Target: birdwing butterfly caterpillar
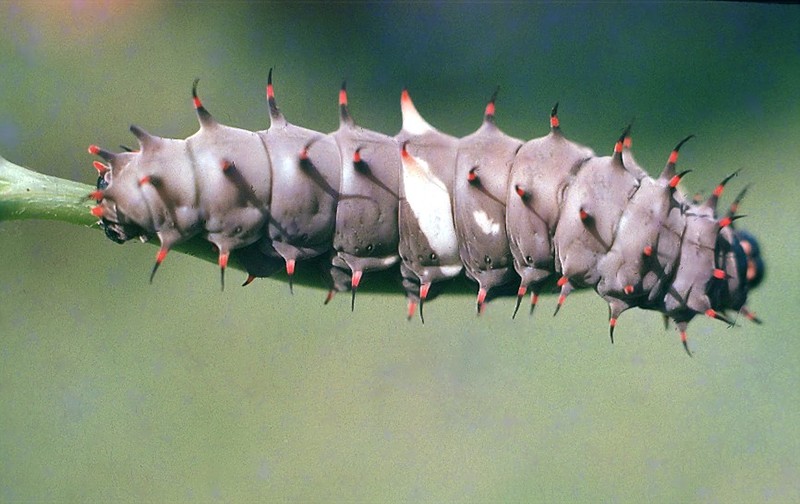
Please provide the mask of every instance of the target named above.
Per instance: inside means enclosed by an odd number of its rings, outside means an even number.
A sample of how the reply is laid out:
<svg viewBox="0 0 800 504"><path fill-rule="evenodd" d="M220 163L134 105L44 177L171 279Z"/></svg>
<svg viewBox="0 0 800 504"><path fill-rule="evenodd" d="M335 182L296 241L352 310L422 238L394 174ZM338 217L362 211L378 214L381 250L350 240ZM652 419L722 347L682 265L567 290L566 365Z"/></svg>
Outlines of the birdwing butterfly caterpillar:
<svg viewBox="0 0 800 504"><path fill-rule="evenodd" d="M679 149L691 136L677 143L658 178L652 178L636 163L630 148L630 127L617 140L610 156L601 156L563 136L555 105L550 115L550 133L527 142L507 135L495 125L495 93L487 104L479 130L461 139L445 134L427 123L416 109L406 89L401 94L402 130L393 137L357 126L350 112L344 83L339 92L340 127L329 135L290 124L277 106L270 69L267 87L270 128L254 132L220 124L204 107L193 84L192 98L201 129L186 139L161 138L132 125L140 149L116 153L91 145L88 151L104 160L93 164L98 171L97 188L89 197L99 203L92 210L110 239L122 243L133 238L158 238L160 244L150 281L172 247L200 234L218 250L221 284L231 254L249 273L245 284L285 268L290 283L296 268L311 261L324 264L329 291L326 303L337 291L351 291L351 310L364 274L398 267L411 319L417 307L424 323L423 304L440 293L446 281L464 274L477 283L477 313L494 297L516 292L515 317L523 298L530 292L532 313L541 292L555 285L559 290L556 314L574 288L593 288L608 304L611 341L620 314L633 306L656 311L677 324L687 354L687 323L699 313L732 324L725 312L736 311L758 322L745 305L748 291L762 281L765 269L755 237L732 226L745 188L723 214L717 211L718 201L732 174L724 179L704 202L694 202L677 187L685 172L676 171Z"/></svg>

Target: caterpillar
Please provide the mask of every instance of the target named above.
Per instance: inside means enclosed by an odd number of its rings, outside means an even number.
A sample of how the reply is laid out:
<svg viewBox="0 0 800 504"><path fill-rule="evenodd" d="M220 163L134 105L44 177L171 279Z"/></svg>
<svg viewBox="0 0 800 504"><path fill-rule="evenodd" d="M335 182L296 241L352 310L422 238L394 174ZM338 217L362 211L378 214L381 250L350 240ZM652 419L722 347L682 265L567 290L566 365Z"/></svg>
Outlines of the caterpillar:
<svg viewBox="0 0 800 504"><path fill-rule="evenodd" d="M676 172L679 149L691 136L679 141L658 178L651 178L632 155L630 126L618 137L610 156L600 156L563 136L555 104L550 114L550 132L528 142L506 135L495 123L496 90L485 108L480 128L460 139L434 129L417 111L406 89L401 94L402 130L393 137L357 126L350 112L345 83L339 90L339 129L327 135L289 123L278 107L270 69L266 90L270 120L269 129L254 132L220 124L204 106L193 83L192 100L201 127L187 139L162 138L131 125L140 148L116 153L91 145L88 152L103 159L92 163L98 172L97 189L88 196L98 203L91 210L108 237L116 242L157 237L160 245L150 276L151 281L172 247L199 234L216 247L222 288L231 255L248 271L247 283L285 269L290 286L298 264L323 263L329 289L326 304L336 292L351 291L351 310L363 275L392 268L399 270L411 320L417 309L424 324L423 304L442 292L445 282L464 274L477 284L476 308L479 315L492 298L515 293L514 318L528 292L532 314L542 291L555 287L559 292L555 315L574 288L593 288L608 304L611 342L619 316L632 306L656 311L675 323L688 355L687 324L699 313L733 325L726 311L735 311L761 322L745 305L749 290L761 283L765 269L756 238L732 225L747 187L736 197L727 212L717 214L718 201L733 172L703 201L695 201L680 192L679 182L689 171Z"/></svg>

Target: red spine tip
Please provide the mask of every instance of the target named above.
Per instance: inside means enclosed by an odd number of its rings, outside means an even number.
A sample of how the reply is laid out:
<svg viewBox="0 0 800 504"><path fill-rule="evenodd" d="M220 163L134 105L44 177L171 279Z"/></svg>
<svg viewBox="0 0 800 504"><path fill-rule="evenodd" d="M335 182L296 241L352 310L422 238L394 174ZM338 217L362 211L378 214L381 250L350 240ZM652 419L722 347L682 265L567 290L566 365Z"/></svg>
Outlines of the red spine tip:
<svg viewBox="0 0 800 504"><path fill-rule="evenodd" d="M478 168L474 167L469 170L467 177L468 182L473 183L477 181L478 180L477 169Z"/></svg>
<svg viewBox="0 0 800 504"><path fill-rule="evenodd" d="M535 293L531 295L531 305L535 305L537 304L539 299L539 295Z"/></svg>
<svg viewBox="0 0 800 504"><path fill-rule="evenodd" d="M409 161L411 157L410 153L408 152L406 143L402 143L404 144L401 147L401 154L403 158L407 161Z"/></svg>
<svg viewBox="0 0 800 504"><path fill-rule="evenodd" d="M92 215L93 215L98 218L102 218L103 214L103 207L98 205L99 206L96 206L92 207L91 211Z"/></svg>
<svg viewBox="0 0 800 504"><path fill-rule="evenodd" d="M477 299L477 303L480 305L484 303L487 295L487 290L483 288L480 288L478 292Z"/></svg>
<svg viewBox="0 0 800 504"><path fill-rule="evenodd" d="M408 320L411 320L416 310L417 304L416 302L410 300L408 301L407 312L407 316Z"/></svg>
<svg viewBox="0 0 800 504"><path fill-rule="evenodd" d="M141 177L138 182L140 186L151 183L152 180L150 176L148 175L144 175L146 176Z"/></svg>
<svg viewBox="0 0 800 504"><path fill-rule="evenodd" d="M270 100L274 100L275 97L274 92L273 86L270 82L266 87L266 91L267 99Z"/></svg>
<svg viewBox="0 0 800 504"><path fill-rule="evenodd" d="M711 318L717 318L717 314L715 310L709 308L705 311L705 315Z"/></svg>
<svg viewBox="0 0 800 504"><path fill-rule="evenodd" d="M218 264L221 269L225 269L227 267L229 256L229 252L224 252L226 253L222 253L219 255Z"/></svg>
<svg viewBox="0 0 800 504"><path fill-rule="evenodd" d="M348 104L347 97L347 93L345 89L341 89L339 92L339 105L341 106L345 106Z"/></svg>
<svg viewBox="0 0 800 504"><path fill-rule="evenodd" d="M626 136L623 141L623 147L629 149L632 147L632 137L628 136Z"/></svg>
<svg viewBox="0 0 800 504"><path fill-rule="evenodd" d="M609 326L613 328L614 327L617 325L617 319L612 317L609 321Z"/></svg>
<svg viewBox="0 0 800 504"><path fill-rule="evenodd" d="M626 295L631 295L634 291L634 286L632 285L626 285L623 290Z"/></svg>
<svg viewBox="0 0 800 504"><path fill-rule="evenodd" d="M353 157L353 163L361 163L362 161L362 159L360 153L360 149L358 149L354 152Z"/></svg>
<svg viewBox="0 0 800 504"><path fill-rule="evenodd" d="M103 175L109 171L109 167L98 161L93 161L93 167L97 170L98 174L98 175L102 176Z"/></svg>
<svg viewBox="0 0 800 504"><path fill-rule="evenodd" d="M670 164L674 164L677 162L679 154L677 150L673 150L670 155L668 159L668 163Z"/></svg>
<svg viewBox="0 0 800 504"><path fill-rule="evenodd" d="M401 93L401 102L408 102L411 100L408 92L407 89L403 89Z"/></svg>
<svg viewBox="0 0 800 504"><path fill-rule="evenodd" d="M96 145L93 144L88 147L88 152L93 155L98 155L100 151L100 148Z"/></svg>
<svg viewBox="0 0 800 504"><path fill-rule="evenodd" d="M523 187L519 185L515 185L515 191L519 197L523 199L527 197L527 193Z"/></svg>
<svg viewBox="0 0 800 504"><path fill-rule="evenodd" d="M680 175L675 175L670 179L669 183L669 187L672 188L676 188L680 182L681 178Z"/></svg>
<svg viewBox="0 0 800 504"><path fill-rule="evenodd" d="M732 222L732 218L727 216L719 220L719 227L722 228L729 226Z"/></svg>
<svg viewBox="0 0 800 504"><path fill-rule="evenodd" d="M353 272L351 280L351 286L354 290L355 289L359 286L363 273L363 271L358 270Z"/></svg>
<svg viewBox="0 0 800 504"><path fill-rule="evenodd" d="M233 167L233 163L227 160L222 160L220 163L221 168L223 172L227 172L228 171Z"/></svg>
<svg viewBox="0 0 800 504"><path fill-rule="evenodd" d="M616 154L620 154L622 151L623 146L623 142L621 141L619 141L615 143L614 149L614 153Z"/></svg>
<svg viewBox="0 0 800 504"><path fill-rule="evenodd" d="M495 106L494 102L490 102L486 105L485 112L485 116L490 117L494 116L495 114Z"/></svg>
<svg viewBox="0 0 800 504"><path fill-rule="evenodd" d="M168 249L163 249L163 248L158 251L156 259L156 264L160 264L163 262L167 255L168 251Z"/></svg>
<svg viewBox="0 0 800 504"><path fill-rule="evenodd" d="M550 127L553 128L559 128L560 124L559 120L557 115L552 115L550 118Z"/></svg>
<svg viewBox="0 0 800 504"><path fill-rule="evenodd" d="M557 286L561 287L565 285L569 280L568 277L564 276L558 279Z"/></svg>
<svg viewBox="0 0 800 504"><path fill-rule="evenodd" d="M286 270L288 275L290 276L294 275L296 262L294 259L290 259L286 261Z"/></svg>
<svg viewBox="0 0 800 504"><path fill-rule="evenodd" d="M88 196L89 199L92 199L98 201L102 200L104 197L104 192L101 190L96 190L91 192Z"/></svg>
<svg viewBox="0 0 800 504"><path fill-rule="evenodd" d="M581 209L579 212L579 216L582 221L583 221L587 220L589 216L587 212L585 210Z"/></svg>
<svg viewBox="0 0 800 504"><path fill-rule="evenodd" d="M427 299L427 298L431 284L429 283L425 283L421 285L420 290L420 298L423 300Z"/></svg>
<svg viewBox="0 0 800 504"><path fill-rule="evenodd" d="M650 257L652 254L653 250L652 246L646 246L645 248L644 246L643 252L645 256Z"/></svg>
<svg viewBox="0 0 800 504"><path fill-rule="evenodd" d="M714 268L713 274L714 278L721 280L723 280L726 278L726 274L724 270L718 268Z"/></svg>
<svg viewBox="0 0 800 504"><path fill-rule="evenodd" d="M716 185L715 191L714 189L713 195L718 198L721 196L724 190L724 186L725 185L721 184L717 186Z"/></svg>
<svg viewBox="0 0 800 504"><path fill-rule="evenodd" d="M203 107L202 103L200 99L200 98L195 96L192 100L193 101L193 105L195 109L199 109Z"/></svg>
<svg viewBox="0 0 800 504"><path fill-rule="evenodd" d="M519 297L523 297L526 293L527 291L527 287L523 286L520 286L518 290L517 296Z"/></svg>
<svg viewBox="0 0 800 504"><path fill-rule="evenodd" d="M300 160L304 160L303 161L308 159L308 147L305 147L300 151L299 156Z"/></svg>
<svg viewBox="0 0 800 504"><path fill-rule="evenodd" d="M566 295L563 295L563 294L559 296L557 304L560 306L563 305L566 299Z"/></svg>

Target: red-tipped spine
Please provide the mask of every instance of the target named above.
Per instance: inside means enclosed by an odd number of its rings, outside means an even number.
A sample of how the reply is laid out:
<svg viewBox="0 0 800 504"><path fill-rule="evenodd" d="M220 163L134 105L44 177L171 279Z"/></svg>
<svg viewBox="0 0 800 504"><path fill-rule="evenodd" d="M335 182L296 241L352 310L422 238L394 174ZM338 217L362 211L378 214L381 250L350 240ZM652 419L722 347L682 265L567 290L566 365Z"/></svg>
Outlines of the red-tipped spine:
<svg viewBox="0 0 800 504"><path fill-rule="evenodd" d="M677 187L683 177L687 174L691 172L691 170L685 170L675 175L670 179L668 186L673 189Z"/></svg>
<svg viewBox="0 0 800 504"><path fill-rule="evenodd" d="M363 270L357 270L353 271L351 279L351 312L354 311L354 307L356 292L360 283L363 274Z"/></svg>
<svg viewBox="0 0 800 504"><path fill-rule="evenodd" d="M104 176L110 169L109 167L102 163L98 161L93 161L93 166L97 171L99 176Z"/></svg>
<svg viewBox="0 0 800 504"><path fill-rule="evenodd" d="M268 76L268 81L266 89L266 95L269 102L271 102L270 104L275 101L275 96L274 89L272 81L272 68L270 68Z"/></svg>
<svg viewBox="0 0 800 504"><path fill-rule="evenodd" d="M485 108L484 115L484 120L488 122L493 122L495 113L495 105L499 91L499 85L493 93Z"/></svg>
<svg viewBox="0 0 800 504"><path fill-rule="evenodd" d="M153 267L151 273L149 281L152 284L155 275L161 264L165 259L168 253L169 249L162 246L157 253L156 259Z"/></svg>
<svg viewBox="0 0 800 504"><path fill-rule="evenodd" d="M417 303L410 299L409 298L407 305L407 320L411 320L412 319L415 312L416 311Z"/></svg>
<svg viewBox="0 0 800 504"><path fill-rule="evenodd" d="M680 331L680 336L682 344L687 354L691 357L692 355L690 349L689 351L687 333L684 329Z"/></svg>
<svg viewBox="0 0 800 504"><path fill-rule="evenodd" d="M431 285L431 282L421 284L419 293L420 299L419 304L419 308L420 320L424 325L424 315L423 311L424 301L427 299Z"/></svg>
<svg viewBox="0 0 800 504"><path fill-rule="evenodd" d="M555 130L560 128L560 124L559 119L557 114L558 110L558 101L554 106L551 111L550 118L550 125L551 129Z"/></svg>
<svg viewBox="0 0 800 504"><path fill-rule="evenodd" d="M515 318L521 304L523 298L527 292L527 287L522 283L518 289L516 301L514 310L512 315L512 319Z"/></svg>
<svg viewBox="0 0 800 504"><path fill-rule="evenodd" d="M623 141L623 148L626 149L631 149L632 147L632 138L629 134L629 136L626 136Z"/></svg>
<svg viewBox="0 0 800 504"><path fill-rule="evenodd" d="M221 289L224 290L225 283L224 282L224 276L227 266L229 258L229 252L220 252L218 260L218 264L220 268L220 273Z"/></svg>
<svg viewBox="0 0 800 504"><path fill-rule="evenodd" d="M485 306L485 302L487 294L487 290L485 288L481 287L478 292L476 301L477 313L479 315L481 314Z"/></svg>
<svg viewBox="0 0 800 504"><path fill-rule="evenodd" d="M286 271L287 273L290 292L293 294L293 278L295 271L295 267L296 263L295 259L286 259Z"/></svg>
<svg viewBox="0 0 800 504"><path fill-rule="evenodd" d="M469 171L467 175L467 180L470 184L474 185L479 183L479 177L477 173L477 167L472 167Z"/></svg>

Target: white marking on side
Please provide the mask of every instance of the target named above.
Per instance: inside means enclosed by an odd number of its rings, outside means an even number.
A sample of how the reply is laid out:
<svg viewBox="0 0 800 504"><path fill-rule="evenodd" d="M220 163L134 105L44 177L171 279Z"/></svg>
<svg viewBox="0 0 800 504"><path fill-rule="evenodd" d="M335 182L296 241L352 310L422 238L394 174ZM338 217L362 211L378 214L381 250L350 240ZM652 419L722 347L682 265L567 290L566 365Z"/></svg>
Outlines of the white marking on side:
<svg viewBox="0 0 800 504"><path fill-rule="evenodd" d="M402 156L403 174L403 180L406 200L409 205L420 228L433 250L442 258L457 257L458 253L458 245L452 213L450 197L446 187L443 182L430 172L429 166L425 160L407 154Z"/></svg>
<svg viewBox="0 0 800 504"><path fill-rule="evenodd" d="M453 266L440 266L440 273L446 277L455 277L460 273L463 268L461 265L455 265Z"/></svg>
<svg viewBox="0 0 800 504"><path fill-rule="evenodd" d="M491 235L497 235L500 230L500 224L494 221L489 217L485 211L481 210L475 210L473 213L473 217L478 227L482 230L484 234Z"/></svg>

